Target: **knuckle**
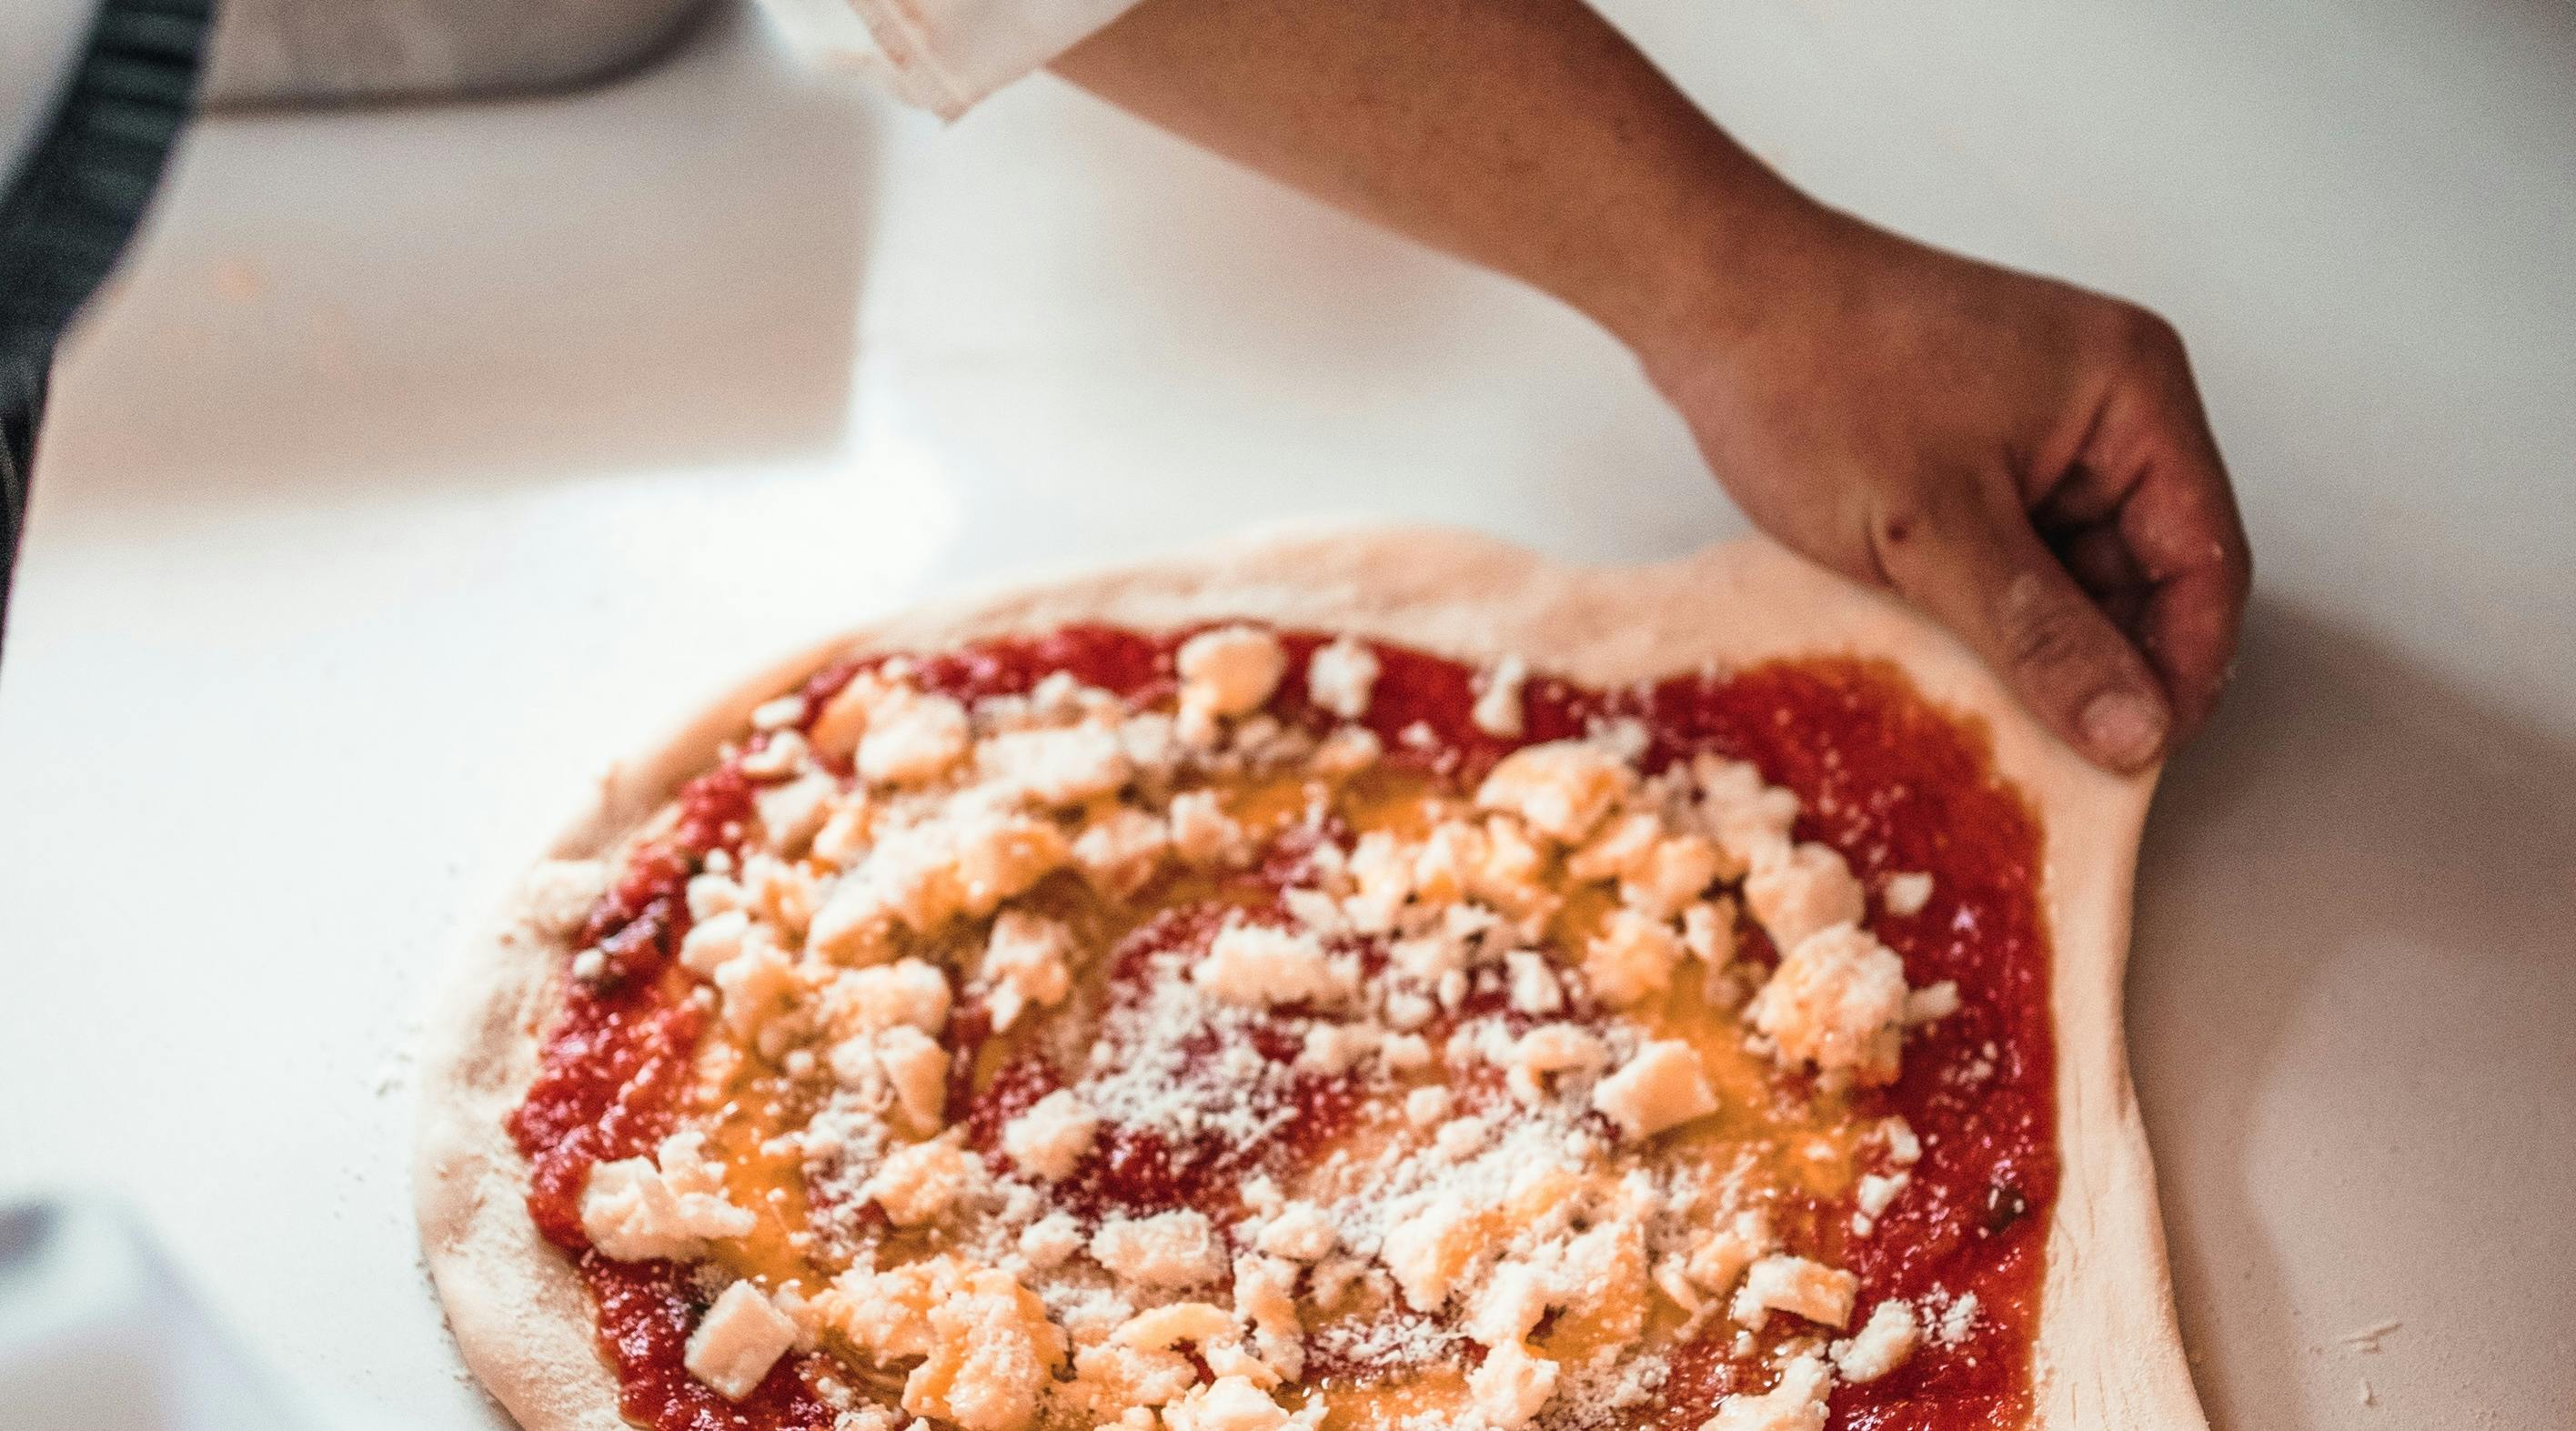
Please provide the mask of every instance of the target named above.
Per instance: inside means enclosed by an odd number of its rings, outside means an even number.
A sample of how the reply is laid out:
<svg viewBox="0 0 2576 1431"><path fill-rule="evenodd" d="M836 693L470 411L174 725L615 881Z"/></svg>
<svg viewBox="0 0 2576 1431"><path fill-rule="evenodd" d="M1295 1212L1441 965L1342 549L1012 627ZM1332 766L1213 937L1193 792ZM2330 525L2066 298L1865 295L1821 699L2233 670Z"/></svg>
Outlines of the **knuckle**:
<svg viewBox="0 0 2576 1431"><path fill-rule="evenodd" d="M2179 367L2187 360L2182 335L2169 321L2153 311L2137 305L2124 303L2118 306L2114 322L2114 338L2119 347L2134 359L2158 367Z"/></svg>

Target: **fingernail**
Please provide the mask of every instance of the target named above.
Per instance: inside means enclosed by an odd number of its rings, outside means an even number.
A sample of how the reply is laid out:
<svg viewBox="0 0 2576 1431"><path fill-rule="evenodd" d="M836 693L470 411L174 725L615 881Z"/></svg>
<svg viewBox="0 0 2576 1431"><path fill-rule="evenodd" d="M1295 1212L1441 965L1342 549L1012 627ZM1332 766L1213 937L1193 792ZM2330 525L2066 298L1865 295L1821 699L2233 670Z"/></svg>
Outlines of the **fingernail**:
<svg viewBox="0 0 2576 1431"><path fill-rule="evenodd" d="M2126 768L2142 764L2154 755L2166 734L2166 717L2161 703L2137 692L2114 690L2097 695L2085 707L2080 720L2085 741L2097 758Z"/></svg>

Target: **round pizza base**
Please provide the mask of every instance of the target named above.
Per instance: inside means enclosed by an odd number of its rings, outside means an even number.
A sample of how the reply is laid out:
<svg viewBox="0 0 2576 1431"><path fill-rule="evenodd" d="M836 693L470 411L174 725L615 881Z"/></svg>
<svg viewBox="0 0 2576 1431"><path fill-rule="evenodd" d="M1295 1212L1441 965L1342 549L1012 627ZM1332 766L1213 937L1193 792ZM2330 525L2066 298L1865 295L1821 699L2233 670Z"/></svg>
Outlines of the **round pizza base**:
<svg viewBox="0 0 2576 1431"><path fill-rule="evenodd" d="M634 830L744 729L750 710L840 654L927 648L1090 621L1155 631L1231 617L1361 634L1476 663L1515 653L1539 670L1598 687L1785 656L1856 655L1894 661L1929 699L1987 729L1998 768L2042 813L2043 893L2055 957L2052 980L2061 1186L2050 1228L2035 1376L2035 1425L2048 1431L2206 1428L2181 1354L2149 1159L2127 1072L2120 997L2136 851L2154 777L2115 778L2088 764L2028 718L1970 652L1905 608L1756 539L1724 544L1675 561L1643 566L1568 566L1489 538L1434 528L1369 528L1290 535L1208 548L1183 557L1034 585L896 617L807 650L756 675L653 749L608 771L591 805L546 854L559 859L614 858ZM424 1046L414 1192L427 1261L466 1363L528 1431L611 1431L622 1426L616 1380L595 1349L593 1311L567 1260L539 1236L524 1207L527 1167L503 1126L531 1080L566 962L518 897L465 949Z"/></svg>

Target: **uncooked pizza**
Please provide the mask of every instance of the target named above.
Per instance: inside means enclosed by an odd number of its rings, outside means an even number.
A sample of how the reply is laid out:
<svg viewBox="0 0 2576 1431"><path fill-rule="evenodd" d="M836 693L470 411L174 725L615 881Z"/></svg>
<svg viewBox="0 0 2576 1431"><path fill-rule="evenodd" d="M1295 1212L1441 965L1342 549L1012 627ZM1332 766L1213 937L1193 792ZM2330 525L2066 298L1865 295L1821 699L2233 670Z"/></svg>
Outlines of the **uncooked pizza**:
<svg viewBox="0 0 2576 1431"><path fill-rule="evenodd" d="M421 1201L431 1257L467 1359L527 1425L864 1431L1590 1431L1787 1431L2200 1423L2176 1362L2150 1193L2119 1071L2116 1008L2055 987L2115 975L2138 788L2049 757L2017 777L1998 756L1999 710L1933 691L1975 677L1895 611L1758 548L1632 573L1583 573L1444 534L1393 533L1292 543L1049 588L863 635L763 680L646 764L534 874L462 991L427 1108ZM2068 1094L2106 1060L2119 1097L2072 1130ZM2050 839L2068 813L2128 823L2094 842ZM2067 866L2093 848L2118 852L2108 872ZM1825 603L1783 616L1734 598Z"/></svg>

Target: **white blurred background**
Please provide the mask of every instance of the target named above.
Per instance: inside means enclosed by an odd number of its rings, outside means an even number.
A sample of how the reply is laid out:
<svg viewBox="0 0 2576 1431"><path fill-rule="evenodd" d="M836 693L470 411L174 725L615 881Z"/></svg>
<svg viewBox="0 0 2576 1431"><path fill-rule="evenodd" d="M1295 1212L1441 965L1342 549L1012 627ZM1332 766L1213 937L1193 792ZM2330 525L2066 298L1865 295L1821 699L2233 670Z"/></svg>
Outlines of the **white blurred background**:
<svg viewBox="0 0 2576 1431"><path fill-rule="evenodd" d="M138 1207L210 1307L284 1378L341 1407L433 1427L489 1425L418 1269L406 1201L410 1042L444 956L602 764L766 656L873 611L1005 570L1118 557L1277 517L1370 513L1462 522L1590 560L1661 557L1742 527L1617 348L1547 301L1341 219L1037 78L949 128L791 63L756 16L723 6L631 76L564 97L224 115L198 126L128 267L68 346L43 442L0 689L0 1190L88 1186ZM1920 236L2146 300L2187 335L2256 540L2259 585L2240 686L2210 732L2175 763L2150 832L2131 985L2135 1051L2197 1381L2221 1431L2576 1425L2576 1036L2576 9L2555 0L2181 0L2156 6L1612 0L1604 7L1749 145L1829 199ZM2341 1338L2395 1320L2374 1352Z"/></svg>

